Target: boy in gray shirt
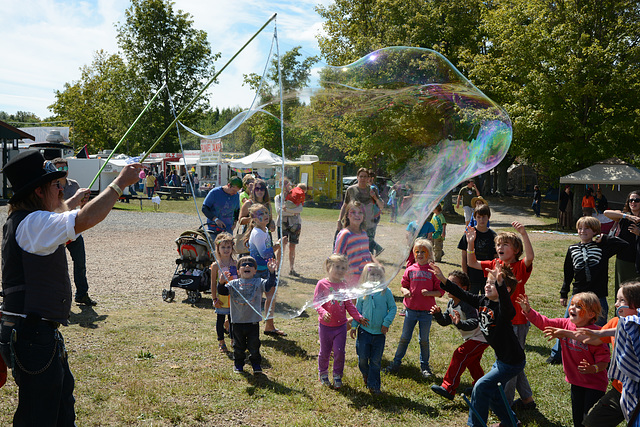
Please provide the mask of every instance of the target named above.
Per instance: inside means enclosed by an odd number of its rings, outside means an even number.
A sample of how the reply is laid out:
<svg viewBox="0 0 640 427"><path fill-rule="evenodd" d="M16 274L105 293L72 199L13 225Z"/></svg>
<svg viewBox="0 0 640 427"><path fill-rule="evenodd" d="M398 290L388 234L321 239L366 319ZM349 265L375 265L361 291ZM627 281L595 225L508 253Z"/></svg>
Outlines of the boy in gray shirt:
<svg viewBox="0 0 640 427"><path fill-rule="evenodd" d="M268 260L267 265L269 272L269 279L263 279L254 277L257 271L257 262L253 257L245 256L239 259L237 263L238 278L225 283L225 278L221 278L218 285L218 294L223 295L230 295L230 312L234 343L234 373L244 373L244 364L246 349L250 354L249 358L254 374L262 373L260 349L259 322L263 320L261 306L262 296L276 285L276 278L275 271L278 263L273 258ZM227 281L230 275L225 271Z"/></svg>

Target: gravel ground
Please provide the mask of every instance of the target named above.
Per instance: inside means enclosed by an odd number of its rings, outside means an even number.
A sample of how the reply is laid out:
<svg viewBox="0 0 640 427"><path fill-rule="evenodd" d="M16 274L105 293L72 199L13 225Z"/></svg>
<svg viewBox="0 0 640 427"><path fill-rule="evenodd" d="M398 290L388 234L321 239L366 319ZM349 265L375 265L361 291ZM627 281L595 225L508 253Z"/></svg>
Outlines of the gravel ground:
<svg viewBox="0 0 640 427"><path fill-rule="evenodd" d="M199 227L198 216L159 212L141 212L113 210L103 222L84 233L87 257L87 272L90 296L99 302L99 311L164 304L161 297L163 289L167 289L175 269L176 249L175 240L183 231ZM305 221L303 211L303 229L300 242L296 251L295 268L301 278L288 277L289 263L287 253L282 268L281 294L278 298L283 308L299 308L312 297L315 283L324 276L323 260L330 254L335 230L335 222ZM379 259L387 268L387 273L398 270L405 244L404 226L388 223L384 218L378 229L377 240L386 249ZM492 205L491 228L507 228L512 220L519 220L526 225L539 224L540 220L529 214L502 206ZM460 259L457 243L463 232L463 225L449 224L447 232L449 237L445 242L445 264L457 265ZM176 289L176 299L178 303L187 297L182 290ZM0 222L4 225L7 209L0 206ZM198 306L211 305L211 299L205 298ZM72 263L69 257L70 275Z"/></svg>

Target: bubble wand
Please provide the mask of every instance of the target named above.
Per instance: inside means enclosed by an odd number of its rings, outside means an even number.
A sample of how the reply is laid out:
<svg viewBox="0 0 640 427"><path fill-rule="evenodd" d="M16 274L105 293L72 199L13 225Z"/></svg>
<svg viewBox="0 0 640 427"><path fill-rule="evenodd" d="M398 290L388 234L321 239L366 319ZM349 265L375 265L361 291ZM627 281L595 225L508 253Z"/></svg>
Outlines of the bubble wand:
<svg viewBox="0 0 640 427"><path fill-rule="evenodd" d="M91 182L88 188L91 188L95 182L102 172L105 167L116 152L118 148L141 117L160 93L166 86L165 82L145 107L140 113L136 119L131 125L114 148L100 168L96 175Z"/></svg>
<svg viewBox="0 0 640 427"><path fill-rule="evenodd" d="M277 13L274 13L268 20L227 62L207 83L181 111L174 119L172 122L158 138L142 157L140 162L143 162L178 121L181 117L195 102L202 94L217 78L227 67L260 33L268 24L276 18Z"/></svg>

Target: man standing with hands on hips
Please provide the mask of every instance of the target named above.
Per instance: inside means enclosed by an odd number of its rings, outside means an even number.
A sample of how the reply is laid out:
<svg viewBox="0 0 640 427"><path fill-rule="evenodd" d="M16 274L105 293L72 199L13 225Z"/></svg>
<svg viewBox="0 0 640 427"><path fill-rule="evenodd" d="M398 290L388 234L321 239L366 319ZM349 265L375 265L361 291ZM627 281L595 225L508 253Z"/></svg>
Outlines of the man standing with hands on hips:
<svg viewBox="0 0 640 427"><path fill-rule="evenodd" d="M141 165L137 163L127 165L109 186L80 210L69 211L63 199L63 187L60 179L66 176L66 171L46 171L44 159L38 150L26 150L7 163L2 171L12 184L13 195L9 201L8 217L3 229L2 252L2 288L3 300L0 333L0 354L12 371L18 390L18 405L13 419L14 425L74 425L75 419L74 379L69 368L63 337L59 330L60 325L67 325L71 306L71 287L64 245L67 241L76 239L78 235L104 220L122 193L122 189L137 182ZM81 189L67 202L77 206L89 193L89 189Z"/></svg>

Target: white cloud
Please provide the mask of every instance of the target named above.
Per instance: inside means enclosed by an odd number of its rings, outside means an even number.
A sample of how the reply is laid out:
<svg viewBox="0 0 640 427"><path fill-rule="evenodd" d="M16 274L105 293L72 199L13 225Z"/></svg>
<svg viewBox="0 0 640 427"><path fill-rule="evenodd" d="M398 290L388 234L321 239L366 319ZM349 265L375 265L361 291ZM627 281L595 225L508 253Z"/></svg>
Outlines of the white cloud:
<svg viewBox="0 0 640 427"><path fill-rule="evenodd" d="M42 118L50 116L47 107L55 101L54 91L64 89L64 84L80 79L80 68L91 63L95 52L102 49L110 53L118 52L115 23L124 21L124 13L131 3L126 0L3 0L0 18L0 37L3 41L3 55L10 60L0 61L0 109L10 113L21 111L32 112ZM318 4L329 4L332 0L278 0L267 2L260 0L175 0L175 8L192 14L195 28L206 30L213 52L221 52L222 57L215 65L218 71L256 31L275 13L281 53L301 44L303 55L319 55L315 37L321 26L321 19L313 9ZM272 23L233 62L219 77L219 84L212 86L211 104L221 106L248 106L254 95L242 85L242 74L262 72L273 33Z"/></svg>

